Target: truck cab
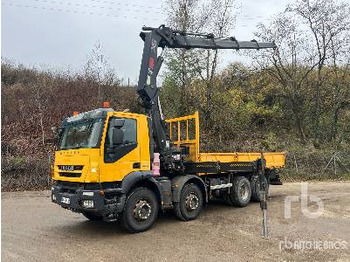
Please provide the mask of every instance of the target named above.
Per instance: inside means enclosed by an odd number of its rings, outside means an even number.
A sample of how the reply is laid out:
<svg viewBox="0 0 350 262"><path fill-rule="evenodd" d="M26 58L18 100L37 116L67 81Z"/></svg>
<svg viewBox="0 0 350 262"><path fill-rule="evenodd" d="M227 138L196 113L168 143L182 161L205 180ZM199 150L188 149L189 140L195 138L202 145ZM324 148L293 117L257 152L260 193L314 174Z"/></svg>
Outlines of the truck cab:
<svg viewBox="0 0 350 262"><path fill-rule="evenodd" d="M148 117L144 115L121 112L116 112L111 109L97 109L92 111L76 115L66 119L62 124L60 138L57 149L55 153L54 180L82 183L103 183L120 181L128 174L134 171L150 171L150 136L148 126Z"/></svg>
<svg viewBox="0 0 350 262"><path fill-rule="evenodd" d="M153 144L150 135L149 117L145 115L125 112L116 112L112 109L101 108L73 116L64 120L59 131L59 137L53 170L52 201L67 209L81 213L89 219L94 220L116 221L125 206L126 198L134 188L138 188L143 185L154 190L151 194L159 193L158 184L153 178L153 174L151 170L151 153ZM133 218L140 221L147 220L149 216L156 217L158 202L155 195L151 195L149 200L143 199L142 205L138 204L136 209L138 213ZM130 231L143 231L145 227L138 227L134 225L134 227L129 226ZM171 187L169 180L167 190ZM144 213L149 214L145 217Z"/></svg>

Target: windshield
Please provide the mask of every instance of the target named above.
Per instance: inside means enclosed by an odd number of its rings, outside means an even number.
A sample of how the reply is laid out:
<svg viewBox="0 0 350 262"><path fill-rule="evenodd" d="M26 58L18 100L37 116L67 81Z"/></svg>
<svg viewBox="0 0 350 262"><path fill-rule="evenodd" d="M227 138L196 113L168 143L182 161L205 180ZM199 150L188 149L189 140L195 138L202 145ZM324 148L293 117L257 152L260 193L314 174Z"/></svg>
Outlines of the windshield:
<svg viewBox="0 0 350 262"><path fill-rule="evenodd" d="M61 150L64 150L80 148L93 148L98 146L100 141L102 131L102 127L103 119L94 119L94 120L77 123L73 123L66 126L63 130L58 148Z"/></svg>

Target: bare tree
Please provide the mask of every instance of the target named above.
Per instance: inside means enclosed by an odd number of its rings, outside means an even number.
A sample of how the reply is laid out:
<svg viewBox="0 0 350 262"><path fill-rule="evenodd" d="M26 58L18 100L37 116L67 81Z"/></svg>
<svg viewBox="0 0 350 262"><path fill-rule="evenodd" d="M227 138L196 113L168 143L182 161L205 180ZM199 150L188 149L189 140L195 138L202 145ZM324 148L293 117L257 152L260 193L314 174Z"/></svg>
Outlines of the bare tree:
<svg viewBox="0 0 350 262"><path fill-rule="evenodd" d="M348 44L344 43L345 36L349 33L349 5L343 3L337 4L335 0L300 1L298 0L293 5L289 5L285 12L277 15L269 25L259 24L258 29L257 36L264 40L275 41L279 49L272 54L268 52L261 52L260 55L255 56L255 60L260 68L264 68L270 72L280 83L283 88L283 94L292 111L301 140L304 142L306 137L303 125L304 120L303 113L303 87L307 82L309 77L316 69L316 81L313 82L314 98L312 110L313 132L314 141L318 143L320 132L320 116L323 108L322 93L326 81L323 72L324 67L331 64L333 56L333 67L337 68L337 64L339 55L348 52ZM338 100L338 91L334 89L335 97L334 101ZM336 120L338 113L334 109L334 121L337 122Z"/></svg>
<svg viewBox="0 0 350 262"><path fill-rule="evenodd" d="M226 0L222 1L218 0L214 0L212 5L214 10L213 19L210 26L212 31L216 37L222 37L229 33L233 26L235 21L235 15L233 12L233 0ZM205 116L206 121L205 122L207 132L210 128L211 110L212 104L212 96L213 82L217 67L218 63L218 50L211 51L207 49L206 70L206 79L204 79L206 86L206 98L207 100Z"/></svg>
<svg viewBox="0 0 350 262"><path fill-rule="evenodd" d="M313 38L316 59L314 60L317 65L317 80L315 84L314 124L313 129L314 138L317 142L319 138L320 129L321 99L321 92L324 79L323 80L322 70L332 55L333 51L340 42L339 42L350 29L349 24L350 23L349 16L350 9L348 4L344 3L338 3L334 0L297 0L294 4L289 5L286 11L298 16L303 24L303 25L307 26Z"/></svg>
<svg viewBox="0 0 350 262"><path fill-rule="evenodd" d="M225 36L232 28L234 24L236 15L235 0L213 0L209 1L197 0L172 0L166 2L166 13L169 25L184 32L190 31L197 32L208 32L212 33L217 37ZM173 51L172 56L176 56L181 62L181 85L183 94L180 99L185 99L191 95L186 93L186 89L194 79L198 77L205 81L206 91L206 104L204 108L207 131L210 123L211 103L213 83L214 78L218 63L218 50L212 51L208 50L204 52L197 50L181 50L179 51Z"/></svg>
<svg viewBox="0 0 350 262"><path fill-rule="evenodd" d="M199 0L172 0L170 1L166 1L164 5L165 7L168 25L183 32L195 32L202 31L207 24L212 13L213 9L206 3L202 8L203 1ZM198 66L199 57L202 54L196 50L188 50L182 49L180 50L172 50L168 53L171 58L170 61L180 61L180 70L179 70L181 90L180 103L182 105L188 104L188 101L191 100L191 95L187 89L193 79L198 76L198 72L194 68ZM187 113L183 105L181 114Z"/></svg>
<svg viewBox="0 0 350 262"><path fill-rule="evenodd" d="M350 31L349 34L338 43L334 42L337 40L332 40L331 45L332 55L331 53L333 79L331 88L333 92L332 111L332 117L331 132L330 139L335 140L337 139L338 131L338 126L340 111L345 107L350 105L350 85L349 81L350 69Z"/></svg>
<svg viewBox="0 0 350 262"><path fill-rule="evenodd" d="M269 25L258 24L258 29L257 36L264 41L275 41L279 48L273 52L265 51L254 54L254 60L258 65L258 67L267 70L272 76L278 80L282 88L282 95L286 102L289 106L294 116L295 124L302 142L306 142L306 137L303 124L303 102L302 87L308 76L317 65L308 62L313 60L313 55L306 51L309 49L309 43L305 41L306 35L304 31L299 28L297 19L286 13L281 13L277 15Z"/></svg>
<svg viewBox="0 0 350 262"><path fill-rule="evenodd" d="M98 95L97 97L98 103L101 103L103 98L102 91L103 86L107 85L111 85L115 82L117 78L115 73L109 64L106 57L104 53L104 49L99 40L94 45L91 55L89 56L84 69L86 77L92 80L98 84L97 88L98 90Z"/></svg>

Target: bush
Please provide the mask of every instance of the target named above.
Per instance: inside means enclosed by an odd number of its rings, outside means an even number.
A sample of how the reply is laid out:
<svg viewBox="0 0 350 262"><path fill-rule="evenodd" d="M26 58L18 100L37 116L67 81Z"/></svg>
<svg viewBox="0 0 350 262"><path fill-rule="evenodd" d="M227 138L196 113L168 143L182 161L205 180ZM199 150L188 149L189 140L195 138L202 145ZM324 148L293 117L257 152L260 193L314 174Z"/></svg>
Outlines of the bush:
<svg viewBox="0 0 350 262"><path fill-rule="evenodd" d="M48 189L50 185L49 174L49 166L48 159L29 156L25 157L3 156L2 159L2 165L1 186L3 191L33 190L37 190Z"/></svg>

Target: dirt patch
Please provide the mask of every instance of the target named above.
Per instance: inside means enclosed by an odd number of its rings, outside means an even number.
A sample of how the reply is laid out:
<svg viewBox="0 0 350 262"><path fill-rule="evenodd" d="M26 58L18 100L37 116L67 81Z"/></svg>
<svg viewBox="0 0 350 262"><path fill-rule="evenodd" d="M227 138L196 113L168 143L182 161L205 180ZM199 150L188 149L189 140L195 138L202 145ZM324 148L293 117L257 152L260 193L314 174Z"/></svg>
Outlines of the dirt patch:
<svg viewBox="0 0 350 262"><path fill-rule="evenodd" d="M310 182L308 194L320 197L324 205L324 211L321 217L313 219L305 217L301 212L300 203L292 203L291 219L284 218L284 198L289 195L300 195L300 183L287 183L282 186L272 186L268 209L270 240L261 239L261 213L258 203L252 203L244 208L234 208L221 203L212 203L206 207L201 216L195 221L179 222L171 212L161 215L152 229L140 234L131 234L124 232L118 224L94 223L86 220L82 215L69 212L50 202L49 191L2 193L2 260L7 261L64 261L79 261L83 260L96 261L252 261L260 260L283 261L350 261L350 182ZM343 248L324 249L310 248L299 249L288 248L289 243L295 242L306 241L324 243L347 243ZM315 210L315 203L309 203L310 210Z"/></svg>

